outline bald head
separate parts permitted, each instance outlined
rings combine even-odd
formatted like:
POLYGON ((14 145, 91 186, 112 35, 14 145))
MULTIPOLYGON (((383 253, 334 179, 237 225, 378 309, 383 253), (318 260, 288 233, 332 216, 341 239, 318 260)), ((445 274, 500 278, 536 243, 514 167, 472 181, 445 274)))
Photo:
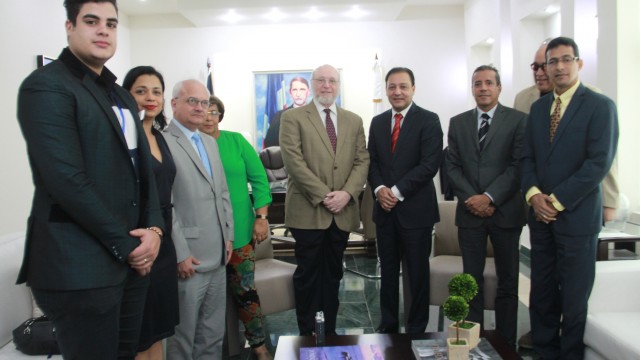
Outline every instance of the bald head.
POLYGON ((313 85, 314 99, 327 108, 333 104, 339 95, 340 78, 337 69, 330 65, 322 65, 314 70, 312 75, 313 85))
POLYGON ((545 70, 544 65, 546 61, 545 54, 548 41, 546 39, 538 49, 535 54, 534 61, 532 65, 533 74, 536 87, 541 93, 545 93, 549 92, 553 90, 553 86, 550 82, 547 75, 545 70))

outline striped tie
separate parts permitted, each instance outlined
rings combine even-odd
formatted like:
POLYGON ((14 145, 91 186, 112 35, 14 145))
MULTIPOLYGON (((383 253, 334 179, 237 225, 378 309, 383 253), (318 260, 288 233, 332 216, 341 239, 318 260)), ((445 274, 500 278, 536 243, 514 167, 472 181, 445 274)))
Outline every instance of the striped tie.
POLYGON ((479 147, 481 151, 483 149, 486 138, 486 136, 489 130, 489 126, 490 126, 488 121, 490 117, 487 113, 483 113, 481 116, 482 120, 479 131, 478 130, 479 147))

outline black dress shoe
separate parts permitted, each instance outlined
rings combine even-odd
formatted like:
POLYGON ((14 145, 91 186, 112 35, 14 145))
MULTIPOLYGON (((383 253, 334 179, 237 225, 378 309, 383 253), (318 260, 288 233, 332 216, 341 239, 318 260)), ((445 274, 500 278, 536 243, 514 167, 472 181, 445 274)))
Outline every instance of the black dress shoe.
POLYGON ((389 327, 379 326, 375 331, 376 333, 385 334, 393 334, 398 333, 398 328, 396 327, 389 327))

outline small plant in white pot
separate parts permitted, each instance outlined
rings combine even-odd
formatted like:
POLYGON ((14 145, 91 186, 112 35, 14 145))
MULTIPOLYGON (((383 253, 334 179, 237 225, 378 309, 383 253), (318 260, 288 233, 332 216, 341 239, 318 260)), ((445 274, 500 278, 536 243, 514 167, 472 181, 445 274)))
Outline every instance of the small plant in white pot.
MULTIPOLYGON (((478 289, 477 281, 469 274, 457 274, 452 277, 448 285, 450 296, 458 296, 464 299, 467 304, 477 295, 478 289)), ((466 314, 462 321, 454 323, 449 326, 449 337, 453 337, 453 333, 459 334, 460 337, 466 338, 469 342, 469 347, 473 348, 479 344, 480 340, 480 324, 478 323, 465 320, 466 314)))
MULTIPOLYGON (((460 337, 459 327, 456 327, 456 332, 453 337, 450 330, 447 340, 448 360, 468 360, 469 356, 470 344, 468 339, 460 337)), ((443 310, 446 317, 457 324, 464 320, 468 314, 469 306, 463 297, 460 296, 450 295, 443 304, 443 310)))

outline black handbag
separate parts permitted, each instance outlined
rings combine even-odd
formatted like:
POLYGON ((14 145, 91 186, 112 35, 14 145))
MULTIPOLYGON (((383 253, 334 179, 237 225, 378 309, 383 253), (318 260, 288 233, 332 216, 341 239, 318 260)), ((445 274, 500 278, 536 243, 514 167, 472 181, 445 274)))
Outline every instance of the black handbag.
POLYGON ((44 315, 37 318, 30 318, 13 330, 13 341, 17 349, 23 353, 29 355, 44 355, 61 354, 56 339, 56 334, 54 324, 44 315))

